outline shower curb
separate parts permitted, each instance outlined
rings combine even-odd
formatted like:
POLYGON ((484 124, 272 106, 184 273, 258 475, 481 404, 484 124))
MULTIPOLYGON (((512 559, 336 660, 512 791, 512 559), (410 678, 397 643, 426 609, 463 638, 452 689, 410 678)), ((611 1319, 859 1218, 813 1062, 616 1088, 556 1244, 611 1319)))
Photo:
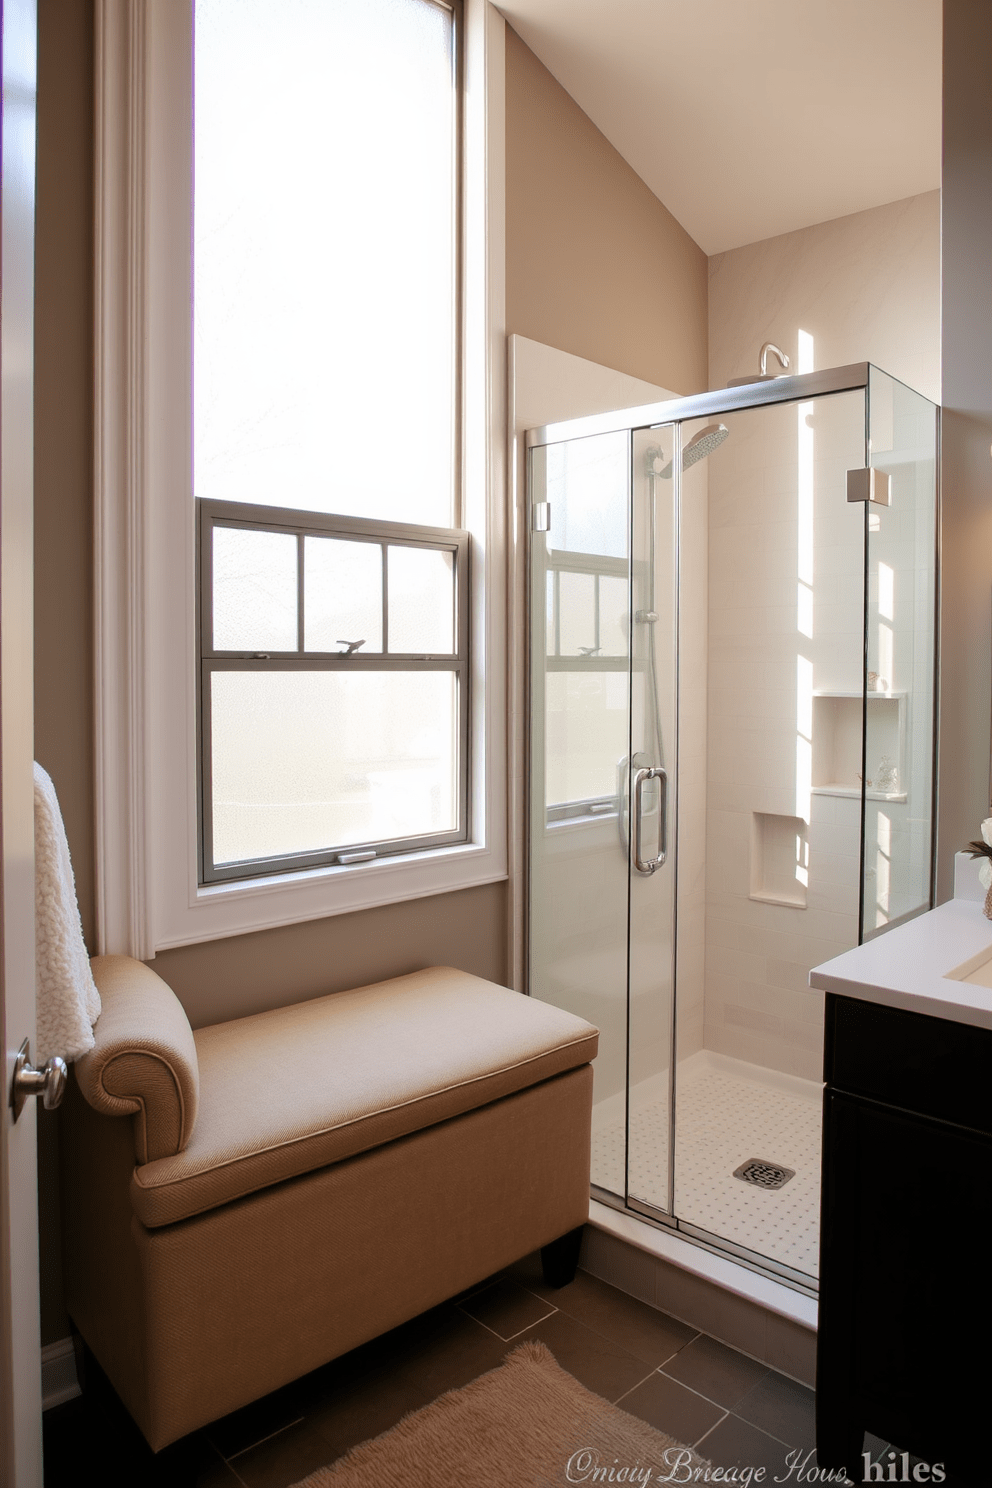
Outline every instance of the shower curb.
POLYGON ((812 1388, 815 1381, 817 1300, 678 1236, 592 1199, 579 1265, 586 1272, 812 1388))

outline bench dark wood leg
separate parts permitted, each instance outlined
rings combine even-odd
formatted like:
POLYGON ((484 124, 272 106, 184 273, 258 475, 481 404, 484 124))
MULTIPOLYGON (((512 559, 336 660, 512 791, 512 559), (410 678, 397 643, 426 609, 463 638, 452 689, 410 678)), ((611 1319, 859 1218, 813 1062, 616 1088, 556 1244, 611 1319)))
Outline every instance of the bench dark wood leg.
POLYGON ((556 1289, 566 1286, 574 1280, 576 1272, 584 1226, 580 1226, 542 1248, 541 1253, 542 1267, 545 1284, 556 1289))

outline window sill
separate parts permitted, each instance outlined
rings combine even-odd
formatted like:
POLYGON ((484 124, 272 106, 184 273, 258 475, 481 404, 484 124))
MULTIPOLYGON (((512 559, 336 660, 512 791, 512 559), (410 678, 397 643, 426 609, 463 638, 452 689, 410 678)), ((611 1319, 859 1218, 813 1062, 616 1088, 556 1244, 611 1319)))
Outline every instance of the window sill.
POLYGON ((155 951, 331 916, 504 880, 507 874, 504 856, 483 845, 463 845, 348 866, 335 865, 304 871, 209 885, 194 885, 185 905, 164 906, 163 922, 155 940, 155 951))

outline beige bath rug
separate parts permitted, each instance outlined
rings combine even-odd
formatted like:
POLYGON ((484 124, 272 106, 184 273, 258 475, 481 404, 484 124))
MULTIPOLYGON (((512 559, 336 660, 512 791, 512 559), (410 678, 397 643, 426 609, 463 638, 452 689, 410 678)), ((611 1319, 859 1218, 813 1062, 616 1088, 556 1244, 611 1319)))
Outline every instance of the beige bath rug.
POLYGON ((503 1365, 402 1419, 395 1427, 306 1478, 297 1488, 505 1488, 544 1488, 571 1483, 679 1483, 703 1480, 690 1470, 709 1466, 689 1449, 586 1389, 558 1365, 546 1347, 537 1342, 526 1342, 509 1354, 503 1365))

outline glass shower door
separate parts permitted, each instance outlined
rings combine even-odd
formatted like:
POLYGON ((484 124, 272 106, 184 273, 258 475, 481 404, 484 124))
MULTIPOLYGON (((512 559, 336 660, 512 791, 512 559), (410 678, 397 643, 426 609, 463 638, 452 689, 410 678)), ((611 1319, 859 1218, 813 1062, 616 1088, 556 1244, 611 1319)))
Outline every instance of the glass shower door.
POLYGON ((676 674, 678 511, 680 468, 677 426, 635 430, 632 440, 632 475, 630 659, 631 733, 627 786, 629 902, 629 1094, 627 1172, 629 1202, 669 1215, 672 1210, 672 1142, 676 783, 676 674))
POLYGON ((678 481, 675 426, 562 441, 531 451, 531 534, 529 991, 585 1017, 601 1029, 595 1070, 591 1183, 596 1191, 670 1214, 674 940, 676 521, 678 481))
POLYGON ((584 1017, 600 1029, 599 1053, 594 1065, 593 1187, 622 1200, 626 1195, 628 882, 626 833, 627 761, 630 748, 630 433, 623 431, 534 448, 530 468, 530 757, 529 992, 584 1017))

